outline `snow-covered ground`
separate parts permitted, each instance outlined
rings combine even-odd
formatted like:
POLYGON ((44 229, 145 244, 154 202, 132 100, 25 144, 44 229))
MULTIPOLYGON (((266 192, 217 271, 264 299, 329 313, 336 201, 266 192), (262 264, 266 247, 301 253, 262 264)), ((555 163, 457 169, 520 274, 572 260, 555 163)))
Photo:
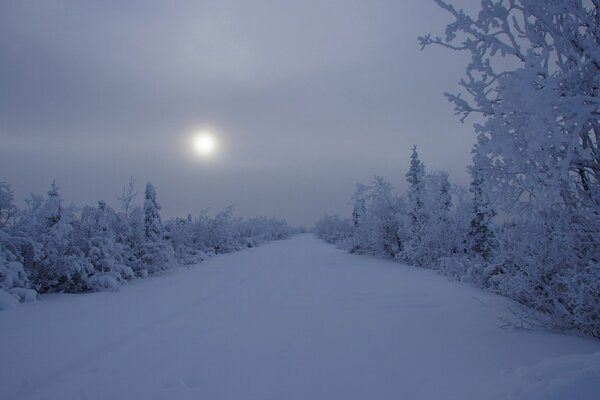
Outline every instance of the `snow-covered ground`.
POLYGON ((600 341, 546 332, 500 329, 499 317, 507 316, 506 299, 446 280, 430 271, 405 266, 385 260, 348 254, 305 234, 289 240, 270 243, 260 247, 214 258, 189 270, 181 269, 124 287, 120 292, 45 296, 43 300, 0 312, 0 399, 277 399, 461 399, 600 398, 600 354, 600 341))

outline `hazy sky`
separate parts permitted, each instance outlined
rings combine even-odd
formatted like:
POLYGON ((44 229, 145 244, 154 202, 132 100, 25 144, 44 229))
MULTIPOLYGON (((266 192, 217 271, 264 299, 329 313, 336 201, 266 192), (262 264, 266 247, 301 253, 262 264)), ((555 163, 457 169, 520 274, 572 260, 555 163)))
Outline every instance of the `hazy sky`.
MULTIPOLYGON (((467 183, 466 169, 474 136, 470 121, 461 125, 442 92, 457 90, 468 56, 433 47, 421 52, 416 37, 426 32, 441 33, 451 17, 429 0, 249 1, 141 1, 3 0, 0 4, 0 179, 11 183, 20 201, 30 192, 45 193, 52 179, 56 179, 64 199, 83 206, 103 199, 116 206, 122 187, 131 175, 136 177, 141 193, 146 180, 155 184, 165 217, 198 213, 205 208, 213 213, 232 203, 240 216, 266 215, 286 218, 293 224, 310 224, 325 213, 349 214, 348 203, 357 182, 367 182, 377 173, 403 191, 411 146, 417 143, 422 159, 430 170, 446 169, 455 183, 467 183), (218 154, 207 161, 190 153, 190 134, 201 128, 211 128, 221 141, 218 154)), ((461 0, 458 5, 475 5, 477 1, 461 0)))

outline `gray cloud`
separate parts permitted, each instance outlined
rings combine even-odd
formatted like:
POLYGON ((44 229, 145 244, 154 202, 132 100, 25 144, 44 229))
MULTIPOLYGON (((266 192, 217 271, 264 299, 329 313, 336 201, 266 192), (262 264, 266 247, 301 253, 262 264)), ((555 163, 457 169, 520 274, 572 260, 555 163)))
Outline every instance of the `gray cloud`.
POLYGON ((294 223, 311 223, 324 212, 348 213, 347 203, 355 182, 369 180, 373 174, 381 174, 402 189, 411 144, 417 144, 427 167, 448 170, 454 181, 466 182, 465 168, 474 138, 470 125, 460 125, 441 93, 454 89, 465 63, 463 56, 438 49, 420 52, 415 37, 427 31, 441 32, 449 18, 431 2, 414 1, 201 1, 110 1, 40 1, 5 1, 0 4, 0 159, 1 179, 12 183, 21 198, 28 192, 44 192, 52 177, 60 181, 64 197, 84 205, 103 198, 113 202, 129 175, 154 182, 167 215, 180 215, 206 208, 216 210, 233 203, 242 215, 268 214, 287 218, 294 223), (213 163, 199 162, 186 155, 186 138, 192 128, 209 125, 215 127, 225 142, 221 157, 213 163))

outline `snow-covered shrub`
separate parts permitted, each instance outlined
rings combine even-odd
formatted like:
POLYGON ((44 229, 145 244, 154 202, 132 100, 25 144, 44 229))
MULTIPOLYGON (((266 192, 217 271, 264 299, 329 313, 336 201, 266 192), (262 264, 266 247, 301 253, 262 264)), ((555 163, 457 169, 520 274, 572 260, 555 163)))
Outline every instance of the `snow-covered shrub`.
POLYGON ((34 300, 37 296, 37 292, 32 287, 28 276, 21 261, 18 257, 20 245, 24 240, 20 238, 15 238, 0 230, 0 289, 11 294, 18 300, 22 302, 34 300))
POLYGON ((574 328, 595 335, 600 335, 600 270, 597 256, 600 252, 600 243, 598 236, 582 233, 594 231, 595 227, 591 226, 585 227, 579 226, 583 221, 570 213, 550 211, 533 219, 529 218, 518 220, 506 225, 499 231, 500 249, 497 259, 500 273, 491 280, 494 285, 495 290, 521 303, 551 316, 553 327, 570 329, 574 328))
POLYGON ((6 183, 0 181, 0 229, 4 229, 9 227, 9 225, 14 224, 17 212, 17 208, 14 202, 14 195, 11 187, 6 183))
POLYGON ((0 310, 6 310, 11 309, 17 306, 18 304, 18 300, 12 295, 4 290, 0 288, 0 310))
POLYGON ((35 299, 37 293, 32 289, 28 274, 27 274, 23 265, 23 258, 21 254, 22 249, 33 247, 30 240, 25 237, 20 236, 15 227, 17 221, 18 209, 14 202, 14 196, 11 187, 4 182, 0 182, 0 289, 12 295, 20 301, 26 301, 35 299))

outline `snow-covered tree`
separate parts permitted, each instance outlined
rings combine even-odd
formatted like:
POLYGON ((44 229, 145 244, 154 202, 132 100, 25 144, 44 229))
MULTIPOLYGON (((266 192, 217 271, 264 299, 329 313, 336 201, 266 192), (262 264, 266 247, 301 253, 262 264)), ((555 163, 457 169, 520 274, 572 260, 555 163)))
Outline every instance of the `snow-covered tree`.
MULTIPOLYGON (((12 221, 9 227, 7 223, 0 227, 0 289, 11 294, 17 301, 25 301, 34 300, 37 296, 37 292, 33 290, 29 275, 25 269, 23 263, 23 255, 26 249, 37 250, 36 244, 30 239, 21 235, 22 232, 16 230, 12 221)), ((8 218, 4 220, 6 222, 14 218, 11 214, 17 214, 17 208, 14 204, 12 194, 8 185, 4 186, 8 195, 3 198, 2 208, 8 218)))
POLYGON ((7 227, 11 224, 14 224, 17 212, 17 208, 14 202, 14 195, 12 189, 8 184, 4 182, 0 182, 0 229, 7 227))
POLYGON ((359 184, 353 198, 354 205, 353 218, 353 232, 351 241, 348 245, 352 252, 367 254, 374 254, 389 257, 395 257, 401 249, 402 243, 399 234, 399 216, 400 201, 395 194, 391 185, 381 177, 375 176, 372 185, 368 186, 359 184))
POLYGON ((477 167, 470 167, 471 179, 470 191, 473 197, 472 204, 472 216, 469 229, 466 240, 466 246, 467 250, 470 254, 475 255, 487 260, 492 256, 494 249, 497 248, 493 225, 493 220, 495 213, 492 207, 486 191, 484 187, 484 183, 481 172, 477 167))
POLYGON ((238 250, 242 247, 239 232, 235 229, 236 221, 233 214, 233 207, 229 206, 223 211, 217 213, 213 219, 209 220, 208 225, 208 244, 216 254, 228 253, 238 250))
POLYGON ((162 239, 162 223, 159 211, 161 207, 157 202, 156 191, 153 185, 148 182, 145 189, 144 214, 144 219, 145 237, 147 241, 156 242, 162 239))
POLYGON ((174 255, 172 246, 167 241, 163 232, 163 227, 159 211, 161 207, 157 201, 156 191, 153 185, 148 182, 145 189, 144 214, 144 234, 145 240, 142 259, 148 273, 153 273, 165 270, 171 267, 174 260, 174 255))
POLYGON ((29 280, 21 261, 20 253, 20 249, 23 239, 14 236, 10 226, 15 217, 17 209, 14 203, 14 198, 12 190, 10 186, 4 182, 0 182, 0 289, 10 293, 15 289, 22 288, 30 288, 29 280))
POLYGON ((78 292, 94 290, 114 290, 126 281, 170 268, 177 261, 184 264, 197 263, 218 252, 226 252, 259 245, 267 241, 287 238, 297 230, 290 228, 285 221, 272 218, 259 217, 246 220, 234 218, 231 207, 211 218, 205 212, 195 219, 190 216, 186 219, 177 218, 168 222, 166 227, 162 225, 154 187, 150 184, 146 187, 144 208, 134 205, 134 181, 130 180, 121 198, 122 212, 115 212, 105 201, 99 201, 97 207, 85 207, 81 210, 71 206, 65 206, 54 181, 46 197, 33 195, 25 201, 27 207, 21 211, 16 207, 10 187, 4 183, 0 185, 0 213, 2 221, 0 228, 0 297, 11 306, 20 301, 35 300, 38 292, 78 292), (178 252, 175 260, 173 247, 178 252))
POLYGON ((414 253, 421 264, 432 264, 439 258, 451 255, 455 249, 454 238, 448 234, 452 229, 452 225, 451 214, 453 205, 448 173, 444 171, 429 174, 425 176, 424 207, 424 213, 425 217, 421 223, 421 229, 422 235, 420 245, 414 242, 416 252, 414 253))
POLYGON ((454 22, 447 26, 445 39, 429 35, 419 38, 423 47, 434 44, 469 53, 471 59, 461 84, 468 97, 448 95, 463 120, 471 113, 480 113, 484 122, 475 125, 477 140, 474 150, 475 183, 481 178, 486 185, 474 185, 476 206, 472 238, 477 254, 490 254, 490 248, 481 246, 489 232, 482 228, 490 219, 486 195, 493 206, 505 212, 509 220, 499 232, 497 259, 499 273, 492 280, 496 290, 555 318, 554 324, 583 329, 600 336, 600 309, 586 288, 596 288, 600 277, 600 99, 600 2, 578 0, 483 0, 478 16, 472 17, 443 0, 434 0, 454 17, 454 22))
POLYGON ((600 88, 600 50, 599 3, 579 0, 485 0, 477 18, 473 18, 444 1, 435 1, 454 16, 455 22, 447 26, 445 40, 428 35, 420 39, 423 46, 434 43, 470 53, 471 57, 466 76, 461 83, 470 98, 466 99, 459 95, 448 95, 464 118, 472 112, 481 112, 485 123, 476 125, 478 140, 475 150, 479 156, 477 161, 495 193, 495 200, 510 211, 515 207, 537 211, 550 207, 589 208, 598 211, 600 197, 600 117, 598 113, 600 88), (501 57, 511 59, 512 64, 506 61, 498 62, 501 57))
POLYGON ((423 262, 423 246, 426 240, 426 226, 429 222, 429 216, 425 206, 426 186, 425 177, 426 179, 425 167, 423 163, 419 158, 417 151, 417 147, 413 145, 410 161, 410 168, 406 174, 406 178, 409 185, 407 196, 408 203, 407 205, 408 209, 409 227, 408 236, 401 255, 401 258, 409 262, 419 264, 423 262))
POLYGON ((121 204, 122 213, 123 211, 125 218, 128 218, 134 207, 133 203, 137 195, 137 191, 135 187, 135 182, 136 184, 135 178, 131 177, 127 184, 123 188, 122 195, 118 199, 121 204))
POLYGON ((78 239, 75 228, 76 210, 73 206, 64 208, 58 187, 54 181, 44 202, 39 209, 37 219, 37 231, 40 235, 35 239, 41 243, 42 249, 40 257, 34 264, 33 279, 39 291, 44 292, 64 291, 69 292, 79 292, 92 289, 87 279, 95 272, 93 266, 76 243, 78 239))
POLYGON ((203 260, 207 257, 206 253, 196 244, 200 243, 194 235, 195 231, 194 222, 190 214, 187 218, 176 218, 170 221, 165 225, 169 233, 170 241, 173 247, 176 259, 180 263, 184 265, 188 265, 201 262, 203 260))
POLYGON ((117 241, 116 232, 114 231, 115 221, 118 217, 116 213, 103 201, 99 201, 97 208, 87 206, 82 209, 79 237, 79 243, 86 257, 94 267, 94 272, 89 281, 93 290, 116 290, 121 283, 134 277, 133 269, 126 265, 125 251, 122 245, 117 241))

